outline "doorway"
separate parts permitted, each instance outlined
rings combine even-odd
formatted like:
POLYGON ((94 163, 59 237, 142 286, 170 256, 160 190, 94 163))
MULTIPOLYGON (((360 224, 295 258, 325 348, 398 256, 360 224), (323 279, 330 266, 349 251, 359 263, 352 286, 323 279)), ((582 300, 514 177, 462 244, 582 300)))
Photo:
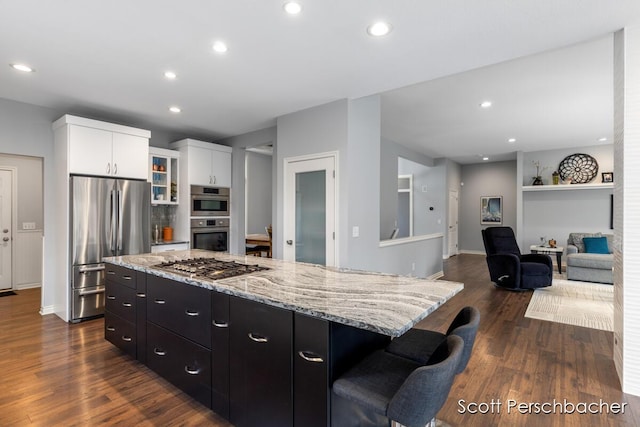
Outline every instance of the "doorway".
POLYGON ((458 216, 459 200, 458 191, 454 190, 449 190, 449 204, 448 227, 448 256, 454 256, 458 254, 458 216))
POLYGON ((284 230, 283 238, 284 242, 283 257, 286 260, 312 263, 321 265, 336 266, 336 241, 335 237, 336 221, 336 180, 335 175, 337 160, 337 153, 328 153, 302 157, 284 159, 284 210, 283 214, 284 230))
POLYGON ((0 290, 12 289, 12 256, 13 246, 12 232, 13 192, 13 170, 0 169, 0 290))

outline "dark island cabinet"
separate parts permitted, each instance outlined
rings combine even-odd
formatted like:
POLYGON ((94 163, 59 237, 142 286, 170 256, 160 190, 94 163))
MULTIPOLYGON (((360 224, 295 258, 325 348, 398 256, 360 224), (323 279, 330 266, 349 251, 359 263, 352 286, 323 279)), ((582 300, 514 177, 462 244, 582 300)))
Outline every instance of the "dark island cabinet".
POLYGON ((230 323, 230 296, 222 293, 212 292, 211 297, 212 329, 211 327, 211 345, 212 365, 211 374, 212 398, 211 407, 214 412, 229 420, 229 398, 230 376, 229 367, 230 349, 229 345, 230 323))
POLYGON ((211 344, 211 291, 207 289, 148 274, 147 283, 147 320, 172 331, 202 346, 209 348, 211 344))
POLYGON ((138 318, 144 317, 146 309, 144 302, 140 304, 138 295, 143 292, 146 285, 146 274, 115 265, 106 264, 105 268, 106 272, 105 289, 105 338, 112 343, 133 357, 144 362, 145 344, 146 333, 144 328, 139 328, 138 318))
POLYGON ((285 427, 293 425, 292 368, 293 312, 237 297, 230 297, 230 304, 230 376, 230 420, 236 427, 285 427))
POLYGON ((153 323, 147 322, 147 366, 207 407, 211 407, 211 351, 187 339, 153 323))

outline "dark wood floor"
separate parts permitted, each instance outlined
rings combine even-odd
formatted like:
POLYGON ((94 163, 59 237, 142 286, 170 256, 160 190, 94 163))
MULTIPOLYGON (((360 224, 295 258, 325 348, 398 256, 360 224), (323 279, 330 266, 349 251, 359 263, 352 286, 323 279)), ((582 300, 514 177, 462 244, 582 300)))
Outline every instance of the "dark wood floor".
MULTIPOLYGON (((496 289, 489 281, 483 256, 461 255, 446 261, 444 279, 465 282, 464 290, 417 326, 444 331, 453 316, 465 305, 476 305, 481 312, 482 320, 473 354, 466 371, 457 377, 447 402, 437 417, 453 426, 640 426, 640 398, 622 394, 612 359, 612 333, 525 318, 524 313, 532 293, 517 293, 496 289), (508 413, 506 405, 510 399, 519 403, 541 403, 566 400, 571 403, 628 403, 624 414, 560 414, 540 415, 508 413), (502 402, 499 414, 460 414, 460 398, 467 403, 502 402)), ((153 426, 230 426, 208 409, 195 402, 140 363, 133 361, 103 339, 103 319, 70 325, 53 315, 39 316, 40 292, 36 289, 18 291, 18 296, 0 297, 0 426, 35 425, 39 426, 130 425, 153 426)))

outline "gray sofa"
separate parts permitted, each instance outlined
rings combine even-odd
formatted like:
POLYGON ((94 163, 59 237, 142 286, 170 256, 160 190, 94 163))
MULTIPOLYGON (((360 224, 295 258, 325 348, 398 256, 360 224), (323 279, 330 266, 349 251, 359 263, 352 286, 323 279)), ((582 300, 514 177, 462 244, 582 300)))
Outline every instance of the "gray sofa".
POLYGON ((572 280, 613 284, 613 235, 597 233, 570 233, 567 244, 566 254, 567 252, 567 279, 572 280), (601 254, 585 253, 585 248, 582 239, 585 237, 602 237, 606 237, 609 250, 609 254, 601 254))

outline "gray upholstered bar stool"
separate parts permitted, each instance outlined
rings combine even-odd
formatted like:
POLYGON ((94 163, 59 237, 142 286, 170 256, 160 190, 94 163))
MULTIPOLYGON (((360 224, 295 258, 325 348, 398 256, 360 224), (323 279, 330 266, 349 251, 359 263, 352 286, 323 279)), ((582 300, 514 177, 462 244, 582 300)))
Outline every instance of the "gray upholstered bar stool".
POLYGON ((371 354, 348 371, 333 383, 332 392, 332 427, 378 427, 396 425, 411 427, 423 427, 432 421, 447 399, 463 352, 464 342, 460 337, 453 335, 446 338, 434 352, 426 365, 380 350, 371 354))
POLYGON ((474 307, 468 306, 460 310, 449 326, 446 334, 430 330, 414 329, 410 330, 400 337, 393 339, 386 349, 387 352, 413 360, 419 363, 425 363, 440 344, 443 341, 450 335, 456 335, 462 338, 464 342, 464 350, 456 373, 458 374, 464 371, 470 358, 478 329, 480 320, 480 313, 478 309, 474 307))

